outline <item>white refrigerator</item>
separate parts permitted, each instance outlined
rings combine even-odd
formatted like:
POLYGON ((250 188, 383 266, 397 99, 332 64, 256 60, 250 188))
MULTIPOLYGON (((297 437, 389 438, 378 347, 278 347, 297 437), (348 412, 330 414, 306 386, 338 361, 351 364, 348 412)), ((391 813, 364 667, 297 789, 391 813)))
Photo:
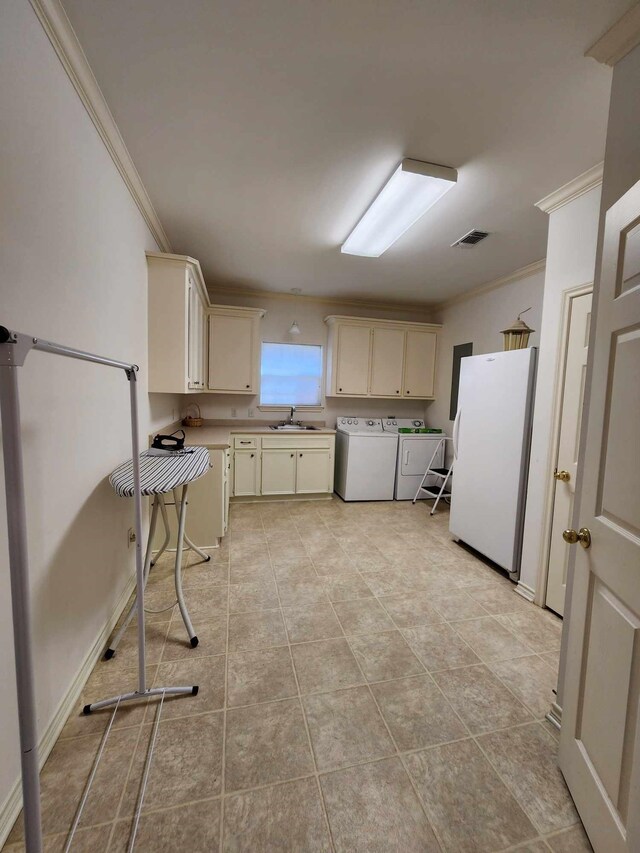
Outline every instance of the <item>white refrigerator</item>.
POLYGON ((509 572, 512 580, 519 577, 529 456, 536 359, 536 348, 464 357, 461 362, 458 407, 453 433, 454 461, 450 524, 450 532, 458 539, 467 544, 509 572))

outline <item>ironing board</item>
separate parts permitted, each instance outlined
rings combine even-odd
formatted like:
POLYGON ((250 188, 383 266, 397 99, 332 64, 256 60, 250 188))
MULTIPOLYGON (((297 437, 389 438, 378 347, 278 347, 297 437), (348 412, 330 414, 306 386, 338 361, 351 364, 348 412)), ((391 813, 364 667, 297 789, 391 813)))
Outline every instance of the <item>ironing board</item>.
MULTIPOLYGON (((143 496, 153 497, 153 503, 144 566, 144 581, 145 587, 152 564, 151 557, 152 545, 157 523, 158 510, 162 514, 165 531, 164 543, 156 556, 156 561, 169 543, 170 533, 164 495, 173 493, 178 523, 175 566, 174 570, 176 598, 169 606, 160 610, 145 610, 149 612, 161 612, 172 608, 177 601, 192 647, 197 647, 198 641, 184 599, 182 587, 182 556, 185 543, 207 561, 212 558, 191 542, 185 532, 188 487, 190 483, 206 474, 211 466, 209 452, 206 447, 190 446, 178 451, 166 451, 148 450, 140 454, 140 491, 143 496)), ((133 465, 132 460, 128 460, 113 471, 109 478, 111 485, 120 497, 132 497, 135 491, 133 465)), ((112 658, 138 607, 138 592, 136 597, 104 656, 106 660, 112 658)))

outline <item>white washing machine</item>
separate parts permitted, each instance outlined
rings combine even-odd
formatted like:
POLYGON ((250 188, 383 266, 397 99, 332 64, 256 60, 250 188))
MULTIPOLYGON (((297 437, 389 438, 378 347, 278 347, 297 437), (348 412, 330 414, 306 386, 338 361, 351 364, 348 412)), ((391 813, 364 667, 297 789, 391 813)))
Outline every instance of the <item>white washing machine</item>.
MULTIPOLYGON (((397 437, 395 476, 394 499, 399 500, 413 500, 439 441, 444 437, 444 433, 421 433, 417 434, 399 433, 399 428, 425 428, 425 422, 419 419, 384 418, 383 423, 384 431, 397 437)), ((444 446, 438 452, 431 467, 444 467, 444 446)), ((434 477, 429 477, 424 485, 435 485, 439 481, 434 477)), ((419 499, 424 499, 426 495, 421 495, 419 499)))
POLYGON ((378 418, 365 418, 349 416, 338 416, 336 427, 336 454, 335 491, 346 501, 393 500, 397 449, 397 435, 383 429, 382 420, 378 418))

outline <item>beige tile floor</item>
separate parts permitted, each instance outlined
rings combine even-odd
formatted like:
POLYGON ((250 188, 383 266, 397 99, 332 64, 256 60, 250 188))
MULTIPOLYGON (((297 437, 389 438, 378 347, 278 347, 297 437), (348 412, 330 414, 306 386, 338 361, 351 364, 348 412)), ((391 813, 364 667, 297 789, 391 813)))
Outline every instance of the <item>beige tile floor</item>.
MULTIPOLYGON (((578 853, 591 850, 556 764, 557 735, 544 719, 555 687, 560 620, 517 597, 509 581, 448 539, 446 510, 431 519, 425 506, 402 503, 348 504, 336 501, 257 503, 232 506, 229 535, 208 564, 190 562, 184 574, 187 599, 201 643, 191 650, 178 613, 169 610, 148 618, 148 681, 158 684, 199 683, 199 696, 165 701, 136 840, 136 851, 322 852, 491 853, 498 851, 578 853)), ((131 629, 114 660, 97 664, 41 775, 46 851, 61 851, 109 718, 107 711, 83 718, 78 712, 84 703, 135 686, 135 629, 131 629)), ((71 851, 126 851, 140 790, 143 769, 158 702, 119 709, 71 851)), ((171 563, 164 558, 150 575, 148 605, 159 609, 171 595, 171 563)), ((4 850, 22 850, 20 820, 4 850)))

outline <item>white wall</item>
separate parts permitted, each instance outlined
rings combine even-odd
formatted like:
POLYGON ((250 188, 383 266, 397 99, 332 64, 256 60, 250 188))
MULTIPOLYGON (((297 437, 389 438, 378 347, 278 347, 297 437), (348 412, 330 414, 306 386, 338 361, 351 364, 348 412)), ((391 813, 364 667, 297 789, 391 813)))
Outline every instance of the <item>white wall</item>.
POLYGON ((543 603, 544 591, 539 575, 543 565, 548 561, 548 538, 545 534, 551 473, 554 466, 552 439, 557 372, 562 355, 560 346, 563 303, 566 291, 593 282, 594 275, 601 188, 597 187, 554 211, 550 215, 539 356, 536 389, 535 407, 520 583, 528 594, 536 596, 538 603, 543 603))
MULTIPOLYGON (((261 335, 263 341, 322 345, 326 349, 328 327, 323 321, 326 316, 333 314, 429 322, 431 316, 426 312, 419 315, 416 311, 370 308, 338 303, 330 303, 303 297, 295 299, 270 296, 247 296, 217 291, 210 293, 211 303, 265 308, 267 312, 261 323, 261 335), (302 332, 294 338, 288 335, 288 330, 295 318, 302 332)), ((325 398, 323 411, 301 416, 306 419, 325 421, 328 426, 334 426, 337 414, 347 414, 381 416, 393 414, 399 417, 425 417, 425 401, 347 399, 325 398)), ((249 409, 253 409, 255 419, 272 420, 279 418, 276 413, 258 411, 259 397, 203 394, 188 398, 183 404, 183 408, 193 400, 199 403, 204 418, 227 420, 232 417, 231 410, 235 407, 238 420, 247 418, 249 409)))
MULTIPOLYGON (((15 329, 140 365, 141 435, 170 420, 177 399, 155 395, 150 409, 146 390, 147 316, 145 251, 158 249, 27 0, 4 0, 0 13, 0 132, 3 167, 0 176, 0 323, 15 329)), ((120 371, 32 352, 20 374, 37 680, 37 713, 40 735, 44 731, 125 588, 133 566, 125 538, 132 521, 130 502, 116 498, 105 477, 130 454, 128 383, 120 371)), ((0 501, 0 706, 0 810, 19 774, 19 759, 3 483, 0 501)))
POLYGON ((639 82, 640 78, 640 47, 637 47, 615 66, 613 75, 604 167, 602 198, 603 215, 618 199, 640 179, 640 135, 637 131, 640 108, 639 82))
POLYGON ((529 342, 531 346, 538 346, 541 315, 544 272, 540 271, 524 278, 443 308, 434 314, 434 320, 443 324, 439 346, 436 385, 436 400, 428 405, 427 421, 430 426, 441 427, 450 435, 453 423, 449 418, 453 352, 454 345, 472 342, 474 355, 503 350, 503 337, 499 332, 513 323, 520 312, 531 306, 531 310, 522 317, 534 331, 529 342))

